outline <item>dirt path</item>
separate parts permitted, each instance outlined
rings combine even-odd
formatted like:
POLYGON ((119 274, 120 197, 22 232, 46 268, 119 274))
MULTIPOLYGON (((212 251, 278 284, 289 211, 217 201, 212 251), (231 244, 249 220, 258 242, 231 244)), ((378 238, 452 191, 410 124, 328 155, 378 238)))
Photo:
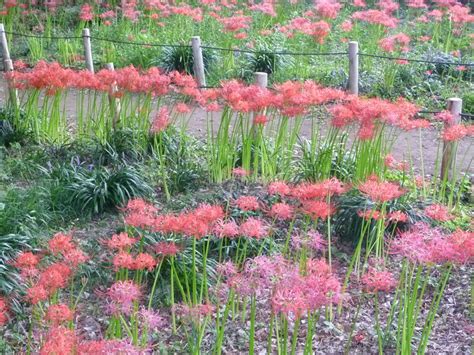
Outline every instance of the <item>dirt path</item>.
MULTIPOLYGON (((411 161, 416 169, 421 173, 422 165, 426 174, 433 174, 437 158, 441 153, 442 146, 439 145, 439 138, 440 132, 434 128, 422 130, 421 141, 421 153, 420 150, 420 137, 418 131, 402 131, 396 132, 397 136, 392 149, 393 156, 398 160, 404 160, 411 161)), ((456 167, 462 171, 470 174, 474 174, 473 151, 474 138, 467 138, 459 143, 457 155, 456 167)), ((206 122, 207 116, 204 110, 197 108, 193 113, 189 121, 188 129, 190 133, 198 137, 204 137, 206 130, 206 122)), ((68 93, 66 100, 66 114, 70 117, 74 117, 76 109, 76 97, 75 93, 68 93)), ((0 106, 4 105, 7 95, 6 82, 1 74, 0 83, 0 106)), ((302 125, 301 136, 307 138, 311 136, 311 125, 309 120, 302 125)))

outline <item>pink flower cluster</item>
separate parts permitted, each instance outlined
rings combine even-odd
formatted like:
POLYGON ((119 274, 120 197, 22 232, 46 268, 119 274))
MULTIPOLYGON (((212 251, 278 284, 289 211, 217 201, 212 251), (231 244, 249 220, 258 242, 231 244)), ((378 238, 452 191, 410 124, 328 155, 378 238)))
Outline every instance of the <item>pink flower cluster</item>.
POLYGON ((463 264, 472 263, 474 256, 474 233, 472 232, 459 230, 449 234, 444 233, 440 228, 433 228, 424 223, 416 223, 410 230, 400 233, 397 238, 393 240, 390 246, 391 253, 405 258, 414 263, 429 264, 439 264, 450 263, 463 264))

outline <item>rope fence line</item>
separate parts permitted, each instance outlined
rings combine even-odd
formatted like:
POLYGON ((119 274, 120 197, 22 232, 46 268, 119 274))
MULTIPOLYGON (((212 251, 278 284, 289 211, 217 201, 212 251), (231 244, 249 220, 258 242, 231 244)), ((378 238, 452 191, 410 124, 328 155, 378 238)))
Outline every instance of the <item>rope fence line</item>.
POLYGON ((413 62, 421 63, 434 64, 450 65, 463 66, 474 66, 474 63, 451 62, 447 62, 435 61, 419 59, 415 59, 399 57, 386 56, 382 55, 377 55, 365 53, 359 53, 359 56, 362 56, 376 58, 391 60, 395 60, 413 62))
MULTIPOLYGON (((474 114, 465 113, 461 113, 458 115, 462 118, 460 119, 469 120, 474 120, 474 114)), ((422 114, 426 114, 433 115, 441 113, 443 111, 430 111, 422 110, 424 111, 420 111, 417 113, 418 115, 422 114)))
MULTIPOLYGON (((305 52, 283 51, 271 51, 236 48, 227 48, 212 46, 201 45, 199 48, 227 52, 231 52, 257 54, 287 55, 292 56, 338 56, 347 55, 347 52, 305 52)), ((474 67, 474 63, 439 61, 411 58, 397 57, 359 52, 357 56, 364 57, 379 58, 379 59, 403 61, 418 63, 447 65, 452 65, 468 67, 474 67)), ((142 42, 119 40, 95 36, 88 36, 92 40, 119 44, 151 47, 174 48, 192 48, 192 45, 169 44, 149 42, 142 42)), ((26 34, 9 31, 2 31, 6 34, 20 37, 33 38, 52 40, 74 40, 83 39, 85 36, 46 36, 31 34, 26 34)))

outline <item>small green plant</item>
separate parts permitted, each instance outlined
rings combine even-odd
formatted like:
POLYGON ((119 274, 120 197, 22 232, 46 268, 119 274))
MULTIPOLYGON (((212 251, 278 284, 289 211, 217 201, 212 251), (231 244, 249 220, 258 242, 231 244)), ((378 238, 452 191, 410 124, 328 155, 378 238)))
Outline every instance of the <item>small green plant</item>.
POLYGON ((462 99, 463 99, 463 113, 474 114, 474 93, 470 92, 465 94, 462 99))
POLYGON ((253 80, 253 73, 258 72, 264 72, 270 75, 287 67, 292 65, 293 61, 291 57, 277 54, 274 52, 278 52, 278 48, 277 50, 271 46, 261 41, 257 46, 254 52, 245 54, 244 59, 244 64, 242 74, 243 78, 250 81, 253 80))
MULTIPOLYGON (((189 74, 194 76, 194 61, 192 52, 192 48, 187 46, 182 46, 178 47, 168 47, 164 48, 160 58, 152 63, 160 66, 166 72, 176 71, 189 74)), ((212 52, 207 50, 203 50, 203 57, 204 67, 206 71, 209 71, 212 64, 215 60, 215 56, 212 52)))
POLYGON ((19 127, 14 122, 22 121, 26 121, 26 114, 22 111, 16 111, 11 108, 5 107, 0 109, 0 145, 10 146, 12 144, 17 142, 22 144, 27 142, 31 138, 31 134, 26 130, 19 127))
POLYGON ((133 167, 124 165, 111 169, 102 167, 95 169, 89 169, 82 167, 77 168, 72 171, 70 183, 65 186, 65 189, 68 193, 68 202, 77 209, 76 210, 89 215, 102 213, 107 209, 122 205, 127 202, 130 198, 146 196, 151 194, 152 190, 133 167))
POLYGON ((23 287, 23 283, 18 274, 17 270, 10 265, 9 261, 13 259, 21 250, 30 250, 32 246, 32 238, 23 235, 15 234, 8 234, 6 235, 0 235, 0 292, 4 294, 8 294, 23 287))

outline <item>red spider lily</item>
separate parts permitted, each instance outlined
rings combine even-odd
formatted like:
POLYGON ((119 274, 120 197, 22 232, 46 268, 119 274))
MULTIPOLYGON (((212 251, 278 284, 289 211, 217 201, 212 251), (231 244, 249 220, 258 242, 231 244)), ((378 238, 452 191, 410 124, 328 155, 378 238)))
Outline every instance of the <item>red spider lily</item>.
POLYGON ((274 206, 273 204, 269 213, 272 217, 282 220, 288 220, 293 218, 294 214, 294 209, 292 206, 285 203, 275 203, 274 206))
POLYGON ((342 6, 337 0, 317 0, 315 1, 316 5, 316 10, 319 15, 325 18, 331 19, 335 19, 337 17, 340 10, 342 6))
POLYGON ((111 285, 107 292, 108 299, 111 301, 111 309, 113 313, 122 312, 120 313, 129 314, 133 310, 134 302, 138 301, 142 296, 142 292, 139 286, 132 281, 129 280, 125 281, 118 281, 111 285))
POLYGON ((17 268, 22 269, 32 269, 36 268, 36 267, 40 261, 40 257, 36 255, 31 252, 21 252, 11 264, 17 268))
POLYGON ((48 243, 50 251, 54 254, 60 254, 58 253, 64 254, 70 251, 76 247, 72 241, 72 235, 64 234, 60 232, 56 234, 49 241, 48 243))
POLYGON ((8 316, 8 309, 6 301, 3 297, 0 297, 0 327, 5 325, 8 321, 9 317, 8 316))
POLYGON ((72 321, 74 317, 74 311, 71 310, 67 305, 63 304, 55 304, 50 306, 47 310, 45 319, 50 322, 54 324, 56 326, 61 324, 65 322, 72 321))
POLYGON ((237 225, 235 221, 231 221, 223 222, 225 221, 220 221, 215 224, 213 231, 218 238, 234 238, 238 236, 240 232, 239 230, 239 226, 237 225))
POLYGON ((450 214, 448 209, 446 206, 439 204, 432 204, 434 205, 427 206, 424 211, 426 216, 430 218, 441 222, 445 222, 453 219, 455 217, 454 216, 450 214))
POLYGON ((383 11, 388 14, 390 14, 395 11, 399 9, 399 4, 394 2, 391 0, 379 0, 379 1, 377 4, 378 7, 383 11))
POLYGON ((396 222, 394 223, 402 222, 406 222, 408 221, 408 217, 407 214, 401 211, 393 211, 388 214, 388 220, 391 222, 396 222))
POLYGON ((232 173, 234 176, 243 177, 247 176, 251 173, 250 172, 240 167, 239 167, 232 169, 232 173))
POLYGON ((182 234, 199 239, 200 239, 210 234, 211 230, 210 224, 205 220, 198 218, 192 214, 185 214, 180 217, 183 218, 182 227, 182 234))
POLYGON ((146 253, 139 253, 135 258, 132 265, 134 270, 145 270, 152 271, 155 267, 157 263, 156 261, 150 254, 146 253))
POLYGON ((393 103, 385 100, 375 98, 371 99, 361 99, 356 97, 352 97, 345 103, 333 106, 329 110, 333 117, 332 121, 332 125, 336 127, 341 128, 356 122, 359 124, 359 139, 368 139, 372 138, 377 122, 381 122, 396 126, 405 130, 409 130, 417 128, 423 128, 429 125, 429 122, 425 120, 414 119, 419 109, 416 105, 410 103, 402 98, 393 103))
POLYGON ((317 183, 302 183, 294 187, 291 192, 291 195, 302 201, 313 199, 324 199, 330 197, 334 195, 339 195, 347 191, 347 186, 335 178, 331 178, 317 183))
POLYGON ((456 24, 473 23, 474 21, 474 15, 470 15, 470 9, 466 6, 460 5, 462 4, 455 3, 454 5, 449 7, 449 16, 452 21, 456 24))
POLYGON ((149 214, 145 212, 139 211, 141 212, 133 212, 125 216, 124 220, 127 225, 139 228, 143 228, 144 229, 153 227, 155 223, 155 218, 149 214))
POLYGON ((181 250, 181 249, 176 243, 172 242, 159 242, 155 244, 154 249, 155 252, 163 256, 176 256, 181 250))
POLYGON ((164 326, 166 323, 165 319, 156 311, 149 309, 146 308, 142 306, 138 312, 137 314, 139 322, 140 322, 142 327, 146 327, 144 328, 148 330, 146 331, 152 331, 157 329, 160 327, 164 326))
POLYGON ((209 224, 212 224, 217 221, 225 217, 225 213, 222 207, 218 205, 202 204, 201 204, 192 212, 193 216, 204 221, 209 224))
POLYGON ((407 7, 414 8, 425 8, 429 7, 425 4, 424 0, 407 0, 406 3, 407 7))
POLYGON ((322 234, 317 231, 311 229, 304 235, 296 234, 291 237, 291 244, 294 249, 299 250, 304 249, 302 248, 307 248, 311 249, 315 251, 320 251, 325 249, 327 245, 327 241, 324 239, 322 234))
POLYGON ((275 10, 275 4, 271 1, 263 1, 263 2, 259 4, 255 4, 249 7, 249 10, 261 12, 272 17, 276 17, 277 15, 276 11, 275 10))
POLYGON ((400 162, 396 161, 394 157, 390 154, 388 154, 384 159, 384 165, 389 168, 392 169, 397 170, 404 171, 408 170, 408 163, 406 162, 400 162))
POLYGON ((91 5, 87 4, 85 4, 81 6, 80 14, 79 15, 80 20, 85 22, 92 21, 94 17, 93 13, 93 9, 91 5))
POLYGON ((72 272, 72 271, 67 264, 58 262, 50 265, 44 270, 40 273, 38 281, 38 285, 41 285, 43 287, 51 294, 55 292, 58 289, 66 287, 72 272))
POLYGON ((184 114, 189 113, 191 112, 191 108, 187 105, 184 103, 177 103, 175 108, 178 113, 184 114))
POLYGON ((379 270, 374 267, 369 267, 366 273, 362 276, 361 280, 365 290, 370 293, 381 292, 388 292, 396 287, 397 283, 392 273, 386 270, 379 270))
POLYGON ((410 51, 408 46, 410 42, 410 37, 407 35, 403 33, 399 33, 380 40, 379 45, 383 51, 391 53, 397 51, 406 52, 410 51))
POLYGON ((77 338, 73 330, 67 328, 63 326, 56 326, 51 328, 46 337, 46 339, 40 350, 40 355, 61 354, 73 354, 77 346, 77 338))
POLYGON ((392 28, 396 28, 399 20, 395 18, 383 11, 372 9, 364 11, 360 11, 353 13, 351 17, 356 20, 376 24, 382 25, 386 27, 392 28))
POLYGON ((231 80, 221 83, 222 87, 220 93, 227 106, 231 107, 235 111, 247 113, 250 112, 257 112, 262 110, 271 105, 273 100, 273 94, 269 89, 261 87, 257 85, 246 85, 236 80, 231 80))
POLYGON ((47 300, 49 296, 49 292, 41 285, 37 285, 31 287, 27 289, 26 294, 26 298, 31 304, 35 305, 40 302, 47 300))
POLYGON ((358 216, 367 220, 373 219, 376 220, 383 218, 383 214, 380 211, 376 210, 366 210, 362 211, 362 210, 357 212, 358 216))
POLYGON ((236 275, 238 271, 236 266, 232 261, 228 261, 226 262, 217 264, 216 268, 216 272, 221 276, 228 278, 236 275))
POLYGON ((193 305, 192 306, 184 304, 178 304, 174 306, 177 314, 184 319, 187 319, 195 322, 200 320, 205 317, 211 316, 215 310, 215 306, 209 303, 205 303, 201 304, 193 305))
POLYGON ((474 249, 473 236, 472 232, 457 231, 449 235, 444 234, 440 228, 432 228, 424 223, 416 223, 410 230, 400 233, 397 238, 393 240, 390 247, 391 253, 401 256, 416 264, 443 264, 449 262, 463 264, 471 262, 474 257, 474 249))
POLYGON ((457 263, 464 264, 471 262, 474 257, 474 232, 467 231, 463 231, 458 229, 450 235, 450 241, 453 248, 456 256, 455 260, 457 263))
POLYGON ((151 133, 158 133, 163 131, 169 126, 170 122, 170 116, 168 108, 164 105, 158 112, 152 122, 151 128, 150 129, 151 133))
POLYGON ((72 249, 67 251, 63 254, 64 260, 70 267, 74 269, 78 267, 79 265, 84 263, 88 261, 89 257, 81 250, 77 248, 72 249))
POLYGON ((291 191, 291 189, 287 184, 287 183, 281 181, 278 181, 270 183, 267 189, 269 194, 272 195, 280 195, 281 197, 289 195, 291 191))
POLYGON ((236 32, 240 30, 249 28, 250 25, 252 21, 252 17, 248 16, 233 16, 231 17, 218 19, 218 20, 224 27, 224 31, 227 32, 236 32))
POLYGON ((440 121, 445 123, 446 124, 450 124, 454 123, 454 117, 452 113, 446 110, 443 110, 435 115, 435 119, 440 120, 440 121))
POLYGON ((339 281, 330 273, 329 268, 324 260, 309 260, 307 267, 308 273, 303 276, 297 272, 287 276, 277 283, 271 300, 274 313, 281 313, 287 316, 292 315, 298 317, 304 313, 314 311, 324 306, 337 303, 340 298, 340 291, 341 287, 339 281))
POLYGON ((150 215, 152 215, 158 211, 158 209, 150 203, 140 198, 136 198, 134 199, 130 199, 127 204, 125 208, 126 212, 141 212, 150 215))
POLYGON ((114 255, 112 262, 115 271, 117 271, 122 268, 127 269, 133 269, 134 267, 134 260, 132 255, 127 252, 121 251, 118 254, 114 255))
POLYGON ((266 115, 256 115, 253 120, 253 124, 256 125, 265 125, 267 123, 268 119, 266 115))
POLYGON ((345 20, 340 26, 341 30, 344 32, 349 32, 351 31, 353 27, 353 23, 349 20, 345 20))
POLYGON ((240 234, 247 237, 258 239, 260 239, 268 236, 268 228, 262 220, 253 217, 249 217, 245 222, 240 225, 239 230, 240 234))
POLYGON ((129 237, 129 236, 126 232, 122 232, 122 233, 112 235, 112 236, 109 240, 105 241, 105 243, 109 249, 114 250, 122 250, 127 249, 134 245, 137 241, 136 239, 129 237))
POLYGON ((136 347, 127 340, 112 339, 110 340, 91 341, 81 342, 77 347, 77 353, 83 355, 110 354, 117 354, 138 355, 143 354, 142 350, 136 347))
POLYGON ((260 209, 260 206, 257 198, 253 196, 240 196, 235 202, 235 203, 238 207, 240 209, 244 211, 255 211, 260 209))
POLYGON ((461 139, 462 139, 468 135, 472 135, 473 129, 461 124, 457 124, 445 128, 443 132, 443 140, 448 141, 457 141, 461 139))
POLYGON ((367 181, 363 183, 358 186, 359 191, 368 196, 372 201, 380 203, 381 202, 385 202, 396 199, 403 195, 406 191, 399 186, 399 185, 395 183, 379 181, 377 177, 371 176, 367 181))
POLYGON ((314 220, 321 219, 326 219, 335 213, 335 207, 328 203, 324 201, 304 201, 302 208, 303 212, 308 215, 314 220))

